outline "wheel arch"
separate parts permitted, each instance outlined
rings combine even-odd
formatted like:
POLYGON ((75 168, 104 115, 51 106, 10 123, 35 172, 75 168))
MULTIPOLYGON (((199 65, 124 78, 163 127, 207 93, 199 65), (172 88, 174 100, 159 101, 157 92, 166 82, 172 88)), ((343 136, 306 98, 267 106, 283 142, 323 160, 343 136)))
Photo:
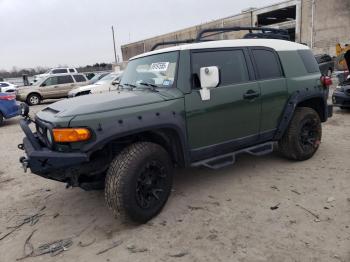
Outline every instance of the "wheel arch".
POLYGON ((324 122, 327 120, 325 103, 324 99, 321 97, 313 97, 300 101, 297 105, 297 107, 308 107, 314 109, 318 114, 322 122, 324 122))
POLYGON ((33 91, 29 93, 28 93, 26 97, 26 101, 29 97, 29 96, 34 94, 39 96, 42 101, 43 97, 42 96, 39 92, 33 91))
POLYGON ((111 138, 101 144, 93 146, 89 151, 94 152, 100 150, 104 150, 108 149, 114 155, 118 154, 122 149, 129 145, 133 143, 140 142, 151 142, 159 145, 163 147, 169 154, 175 166, 184 167, 189 164, 189 158, 186 152, 188 152, 186 143, 185 139, 181 133, 177 128, 170 126, 163 126, 161 127, 153 128, 149 129, 130 132, 127 134, 121 134, 111 138))

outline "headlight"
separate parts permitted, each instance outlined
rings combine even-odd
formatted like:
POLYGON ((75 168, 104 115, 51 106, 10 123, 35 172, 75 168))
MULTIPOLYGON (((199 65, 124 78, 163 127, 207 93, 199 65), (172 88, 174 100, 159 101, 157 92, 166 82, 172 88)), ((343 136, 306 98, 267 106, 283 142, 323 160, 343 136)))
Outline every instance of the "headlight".
POLYGON ((53 138, 51 133, 49 129, 47 129, 46 134, 47 140, 51 146, 53 143, 53 138))

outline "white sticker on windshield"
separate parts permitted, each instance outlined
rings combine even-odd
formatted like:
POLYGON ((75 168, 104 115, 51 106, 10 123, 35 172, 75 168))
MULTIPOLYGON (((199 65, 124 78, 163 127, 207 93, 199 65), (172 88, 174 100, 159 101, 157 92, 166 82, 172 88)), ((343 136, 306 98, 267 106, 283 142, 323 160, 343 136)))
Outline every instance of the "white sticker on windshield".
POLYGON ((154 71, 159 72, 167 71, 169 64, 169 62, 158 62, 156 63, 152 63, 150 66, 150 71, 154 71))

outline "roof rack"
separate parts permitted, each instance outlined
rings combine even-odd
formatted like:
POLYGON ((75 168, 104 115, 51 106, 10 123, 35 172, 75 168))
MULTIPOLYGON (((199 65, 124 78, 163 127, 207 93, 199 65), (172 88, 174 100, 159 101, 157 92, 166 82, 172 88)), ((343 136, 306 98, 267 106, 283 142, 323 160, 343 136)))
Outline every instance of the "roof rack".
POLYGON ((258 38, 279 39, 290 40, 288 30, 271 28, 263 27, 228 27, 226 28, 215 28, 205 29, 201 31, 197 34, 196 41, 197 42, 203 41, 203 38, 227 32, 238 31, 248 31, 250 32, 243 37, 246 38, 258 38), (258 33, 253 33, 253 31, 261 31, 258 33), (208 33, 214 33, 209 35, 204 35, 208 33))
POLYGON ((195 39, 186 39, 186 40, 170 41, 166 41, 157 43, 154 45, 153 46, 150 51, 154 51, 157 47, 161 46, 170 45, 183 44, 187 43, 191 43, 195 42, 195 39))
POLYGON ((212 28, 203 30, 198 33, 196 39, 189 39, 174 41, 167 41, 156 43, 150 50, 153 51, 160 46, 171 45, 191 43, 209 41, 215 41, 208 39, 203 39, 205 38, 227 32, 238 31, 250 31, 242 38, 258 38, 273 39, 290 40, 290 38, 288 30, 263 27, 227 27, 225 28, 212 28), (258 32, 252 32, 254 31, 260 31, 258 32))

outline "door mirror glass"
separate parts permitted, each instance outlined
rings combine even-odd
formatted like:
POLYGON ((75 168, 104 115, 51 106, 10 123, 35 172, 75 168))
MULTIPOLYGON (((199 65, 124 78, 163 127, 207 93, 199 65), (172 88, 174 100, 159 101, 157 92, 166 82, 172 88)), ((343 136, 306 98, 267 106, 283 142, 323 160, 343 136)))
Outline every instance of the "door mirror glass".
POLYGON ((201 88, 200 93, 202 100, 210 100, 210 88, 214 88, 218 86, 219 82, 219 70, 217 66, 213 66, 209 67, 204 67, 200 68, 200 78, 201 88))

